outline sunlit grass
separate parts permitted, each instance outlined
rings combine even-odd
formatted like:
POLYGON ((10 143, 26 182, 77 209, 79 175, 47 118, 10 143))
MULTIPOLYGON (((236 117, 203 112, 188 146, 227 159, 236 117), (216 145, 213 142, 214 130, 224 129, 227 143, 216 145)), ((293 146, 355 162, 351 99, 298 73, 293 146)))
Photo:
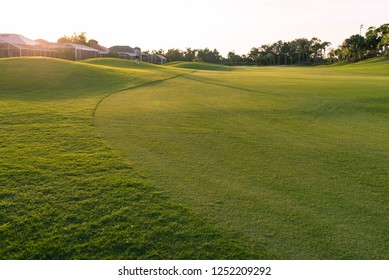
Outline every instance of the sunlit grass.
POLYGON ((0 259, 247 259, 387 259, 389 250, 388 168, 389 164, 389 83, 387 61, 378 59, 346 66, 316 67, 223 67, 201 63, 160 66, 114 59, 98 59, 77 63, 52 59, 0 59, 0 259))
POLYGON ((254 244, 264 244, 277 258, 290 259, 377 259, 388 258, 389 246, 388 172, 389 162, 389 89, 388 67, 383 63, 341 67, 303 67, 237 68, 232 72, 204 71, 198 71, 163 83, 121 92, 110 97, 100 104, 96 114, 96 123, 105 138, 157 187, 199 214, 210 219, 230 233, 237 233, 254 244))
POLYGON ((103 66, 49 59, 0 59, 0 259, 165 259, 254 258, 259 251, 264 257, 271 256, 262 246, 250 246, 237 235, 228 234, 187 207, 174 202, 165 194, 153 186, 102 139, 93 124, 93 114, 98 102, 116 92, 161 80, 174 77, 169 71, 144 73, 116 67, 103 66))

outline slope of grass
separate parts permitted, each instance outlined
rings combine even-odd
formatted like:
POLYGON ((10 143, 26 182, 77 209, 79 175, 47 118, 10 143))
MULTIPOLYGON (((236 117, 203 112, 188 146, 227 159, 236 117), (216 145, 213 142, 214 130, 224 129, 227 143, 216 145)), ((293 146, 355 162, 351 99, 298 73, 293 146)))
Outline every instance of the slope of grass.
POLYGON ((168 63, 164 66, 168 66, 176 68, 191 69, 199 70, 218 71, 233 71, 234 69, 235 68, 223 65, 215 64, 200 62, 170 62, 172 63, 168 63))
POLYGON ((346 73, 351 73, 355 74, 359 73, 363 75, 373 74, 374 75, 382 75, 386 76, 389 75, 389 58, 387 57, 379 57, 381 58, 376 58, 364 60, 356 63, 342 63, 331 65, 325 67, 332 68, 330 67, 337 68, 337 70, 343 71, 346 73))
POLYGON ((133 61, 121 59, 113 58, 106 58, 102 59, 98 58, 93 58, 95 59, 90 59, 82 61, 84 63, 105 66, 117 68, 122 68, 136 70, 161 70, 162 66, 160 65, 148 63, 144 63, 142 62, 138 64, 133 61))
POLYGON ((253 244, 264 246, 278 258, 287 259, 387 259, 389 250, 389 187, 389 86, 388 65, 384 62, 344 67, 280 68, 240 68, 234 72, 200 71, 175 78, 162 83, 120 92, 102 101, 96 113, 96 123, 103 136, 133 164, 134 168, 150 179, 152 185, 168 194, 200 215, 208 218, 231 234, 238 234, 253 244))
MULTIPOLYGON (((167 72, 149 71, 138 72, 134 70, 115 67, 111 67, 40 58, 0 59, 0 259, 195 259, 254 258, 258 251, 264 258, 273 256, 261 246, 248 246, 245 241, 238 240, 239 235, 227 234, 215 225, 196 214, 189 208, 172 201, 168 196, 149 184, 147 180, 135 170, 97 134, 92 118, 96 105, 105 98, 128 88, 133 88, 174 77, 167 72)), ((108 65, 114 61, 94 61, 99 64, 108 65)))

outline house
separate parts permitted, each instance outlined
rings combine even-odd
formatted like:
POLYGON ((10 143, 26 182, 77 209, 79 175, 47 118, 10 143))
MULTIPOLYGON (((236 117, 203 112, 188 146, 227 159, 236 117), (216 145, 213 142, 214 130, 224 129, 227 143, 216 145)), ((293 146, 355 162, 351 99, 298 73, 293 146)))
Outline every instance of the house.
POLYGON ((110 53, 115 54, 116 54, 118 58, 129 60, 135 60, 136 56, 135 53, 135 49, 128 46, 114 46, 109 48, 110 53))
POLYGON ((101 57, 101 54, 99 50, 83 45, 71 43, 64 43, 60 44, 52 44, 54 48, 58 51, 58 57, 77 61, 85 59, 93 58, 97 58, 101 57))
POLYGON ((151 60, 148 62, 159 64, 164 64, 168 61, 167 60, 164 56, 156 54, 151 54, 149 58, 151 60))
POLYGON ((89 47, 93 48, 97 50, 98 50, 100 58, 101 57, 105 57, 109 55, 109 49, 98 44, 94 43, 93 44, 89 44, 89 47))
POLYGON ((125 53, 135 53, 135 49, 128 46, 114 46, 109 48, 109 51, 113 53, 120 53, 118 52, 125 53))
POLYGON ((127 46, 114 46, 110 48, 109 47, 110 52, 117 54, 118 58, 130 60, 135 60, 138 56, 141 61, 146 62, 161 64, 163 64, 167 62, 166 58, 160 55, 154 54, 150 54, 146 52, 140 52, 142 51, 138 48, 134 48, 127 46))
POLYGON ((0 36, 0 58, 11 57, 34 56, 57 57, 57 51, 49 46, 33 40, 27 38, 21 35, 15 34, 6 34, 2 33, 0 36))
POLYGON ((38 56, 62 58, 79 61, 78 60, 101 57, 108 54, 108 49, 98 46, 99 49, 88 47, 88 46, 70 43, 56 43, 40 42, 29 39, 21 35, 15 34, 0 34, 0 58, 9 57, 34 56, 38 56))
POLYGON ((119 58, 131 60, 136 60, 137 58, 142 61, 146 62, 162 64, 166 63, 166 58, 160 55, 141 52, 140 48, 134 48, 127 46, 114 46, 108 49, 96 43, 89 46, 71 43, 52 43, 42 40, 35 41, 18 34, 6 34, 0 33, 0 58, 30 56, 39 56, 61 58, 78 61, 83 59, 96 58, 107 56, 111 53, 116 53, 119 58))

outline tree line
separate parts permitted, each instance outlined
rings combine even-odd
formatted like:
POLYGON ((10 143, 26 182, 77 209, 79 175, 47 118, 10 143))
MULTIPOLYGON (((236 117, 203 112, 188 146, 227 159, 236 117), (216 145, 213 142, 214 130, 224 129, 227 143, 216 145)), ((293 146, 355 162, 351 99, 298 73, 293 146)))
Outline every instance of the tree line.
POLYGON ((183 51, 178 49, 169 49, 166 53, 162 50, 156 51, 152 51, 166 57, 168 61, 194 61, 216 63, 220 63, 233 66, 238 65, 279 65, 302 64, 315 64, 322 63, 325 59, 326 48, 331 44, 328 42, 323 42, 317 38, 313 38, 309 40, 305 38, 300 38, 290 42, 278 41, 272 44, 265 44, 258 47, 252 47, 248 54, 240 55, 232 51, 228 52, 227 57, 222 57, 216 48, 212 51, 207 48, 203 49, 195 49, 187 48, 183 51))
POLYGON ((359 61, 364 59, 371 58, 379 56, 389 56, 389 24, 384 24, 377 28, 373 27, 369 27, 364 37, 360 34, 353 35, 346 39, 341 46, 336 49, 331 50, 328 54, 328 58, 330 62, 337 61, 343 61, 352 62, 359 61))
POLYGON ((174 49, 169 49, 166 53, 162 50, 152 52, 165 56, 169 62, 174 61, 195 61, 215 63, 220 63, 233 66, 238 65, 281 65, 304 64, 315 65, 345 61, 350 62, 354 62, 369 58, 389 55, 389 24, 384 24, 379 27, 369 27, 365 35, 353 35, 348 38, 339 46, 335 49, 330 49, 331 42, 322 41, 318 38, 306 39, 308 38, 299 38, 292 41, 284 41, 280 40, 271 44, 265 44, 258 47, 254 47, 246 54, 241 55, 237 54, 233 51, 228 52, 227 57, 222 57, 217 50, 186 48, 186 50, 174 49))
MULTIPOLYGON (((357 34, 345 39, 343 43, 335 49, 329 49, 331 43, 315 37, 311 39, 303 38, 299 38, 292 41, 284 41, 280 40, 271 44, 265 44, 258 47, 252 47, 250 51, 246 54, 241 55, 237 54, 233 51, 228 52, 227 57, 223 57, 216 49, 198 49, 186 48, 184 51, 176 48, 169 49, 165 52, 163 49, 144 52, 148 53, 152 53, 161 55, 167 58, 168 62, 180 61, 217 63, 234 66, 239 65, 261 65, 265 66, 280 65, 306 64, 313 65, 345 61, 350 62, 354 62, 369 58, 389 55, 389 24, 384 24, 379 27, 369 27, 365 35, 357 34)), ((78 34, 75 33, 71 36, 64 36, 58 39, 58 43, 75 43, 90 46, 98 44, 95 39, 88 40, 84 31, 78 34)))

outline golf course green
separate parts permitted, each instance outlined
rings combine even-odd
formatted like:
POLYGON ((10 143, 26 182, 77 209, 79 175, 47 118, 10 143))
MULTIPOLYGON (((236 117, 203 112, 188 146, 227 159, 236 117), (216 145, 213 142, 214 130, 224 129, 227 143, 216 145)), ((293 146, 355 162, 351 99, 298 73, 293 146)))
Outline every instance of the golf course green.
POLYGON ((202 63, 173 63, 162 66, 115 59, 94 59, 78 62, 39 58, 0 59, 0 259, 389 259, 389 59, 379 58, 352 64, 308 67, 232 67, 202 63))

